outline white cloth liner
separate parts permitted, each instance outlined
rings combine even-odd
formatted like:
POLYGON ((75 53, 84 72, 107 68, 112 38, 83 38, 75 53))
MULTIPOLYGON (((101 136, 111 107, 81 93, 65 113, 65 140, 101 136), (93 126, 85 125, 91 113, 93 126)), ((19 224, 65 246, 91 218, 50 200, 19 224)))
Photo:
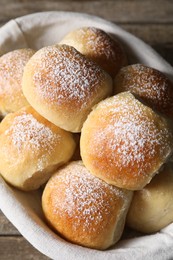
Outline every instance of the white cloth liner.
MULTIPOLYGON (((57 260, 96 260, 100 259, 109 260, 141 260, 145 259, 150 260, 152 259, 163 260, 173 259, 173 223, 154 235, 139 236, 123 239, 112 248, 105 251, 100 251, 86 248, 68 243, 53 232, 45 223, 41 208, 41 191, 27 192, 19 191, 11 187, 0 177, 0 207, 2 211, 6 216, 26 239, 38 250, 52 259, 57 260)), ((127 52, 130 63, 142 63, 155 68, 166 74, 173 80, 173 68, 159 55, 149 46, 139 39, 114 24, 97 17, 81 13, 63 12, 45 12, 43 13, 37 13, 18 18, 10 21, 0 29, 0 55, 12 50, 25 47, 29 47, 38 49, 44 46, 58 43, 66 33, 76 28, 84 26, 94 26, 100 28, 117 37, 122 41, 127 52)))

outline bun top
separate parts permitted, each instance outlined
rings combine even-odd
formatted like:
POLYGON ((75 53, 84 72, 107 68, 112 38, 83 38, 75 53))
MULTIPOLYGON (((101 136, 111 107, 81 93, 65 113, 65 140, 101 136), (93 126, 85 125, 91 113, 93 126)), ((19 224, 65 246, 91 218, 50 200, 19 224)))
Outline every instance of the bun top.
POLYGON ((30 60, 25 67, 23 79, 23 92, 30 104, 43 116, 58 126, 69 131, 80 131, 82 125, 93 105, 108 95, 112 90, 112 81, 109 75, 93 62, 86 58, 72 47, 64 45, 58 45, 56 46, 51 46, 45 47, 38 51, 30 60), (71 124, 75 124, 72 127, 71 124))
POLYGON ((25 151, 26 152, 28 151, 35 154, 34 157, 42 152, 40 151, 47 151, 48 153, 58 144, 60 140, 59 129, 55 126, 42 117, 31 107, 28 106, 19 111, 15 114, 10 114, 2 121, 2 125, 0 129, 6 138, 11 141, 15 150, 16 150, 18 154, 25 151))
POLYGON ((15 50, 8 53, 0 57, 0 112, 3 116, 4 115, 10 112, 14 112, 24 106, 28 105, 28 103, 24 96, 22 92, 22 78, 24 67, 28 61, 35 52, 34 50, 30 49, 18 49, 20 50, 15 50))
POLYGON ((56 46, 46 47, 38 52, 33 58, 27 66, 29 66, 31 62, 35 65, 33 79, 35 87, 43 100, 50 105, 59 104, 64 106, 70 110, 86 106, 89 100, 94 93, 97 92, 98 84, 103 80, 105 75, 103 74, 101 69, 94 64, 93 62, 86 59, 72 47, 63 45, 64 46, 56 46))
POLYGON ((90 174, 81 161, 76 162, 72 162, 58 170, 51 178, 47 184, 43 193, 42 202, 45 215, 49 223, 65 238, 77 244, 99 249, 104 249, 117 242, 122 232, 124 223, 119 224, 125 218, 132 196, 132 192, 112 186, 97 178, 90 174))
MULTIPOLYGON (((2 151, 0 154, 5 156, 3 157, 8 159, 11 155, 11 165, 15 166, 21 160, 22 164, 25 157, 26 171, 28 166, 28 163, 33 165, 35 163, 37 170, 43 170, 44 166, 46 160, 49 159, 54 161, 53 154, 55 158, 55 150, 61 145, 63 145, 63 139, 71 137, 72 139, 71 134, 61 129, 39 115, 32 107, 28 106, 28 107, 23 108, 15 113, 11 113, 4 118, 0 125, 0 133, 1 137, 0 139, 2 151), (32 163, 28 161, 32 159, 32 163)), ((72 140, 73 146, 74 141, 72 140)))
POLYGON ((17 187, 24 190, 31 190, 36 189, 49 178, 54 170, 58 168, 58 166, 64 164, 72 157, 75 147, 75 142, 72 136, 72 134, 56 126, 38 114, 32 107, 28 106, 21 109, 14 113, 9 113, 3 120, 0 125, 0 158, 1 162, 0 167, 0 171, 2 175, 8 182, 17 187))
POLYGON ((116 75, 120 68, 126 64, 127 64, 127 59, 121 43, 118 40, 111 37, 105 32, 102 30, 98 28, 92 27, 84 27, 77 29, 69 33, 61 40, 60 44, 66 44, 72 46, 87 57, 94 61, 113 77, 116 75))
POLYGON ((81 155, 85 165, 94 174, 99 174, 100 177, 113 184, 113 183, 119 187, 130 189, 140 189, 149 182, 154 174, 158 170, 172 150, 172 130, 166 120, 158 115, 151 109, 144 105, 128 92, 124 92, 100 102, 90 114, 87 119, 82 129, 81 142, 81 155))
POLYGON ((136 95, 140 98, 150 106, 157 111, 173 119, 173 84, 164 74, 157 70, 153 68, 148 67, 142 64, 134 64, 125 67, 120 70, 115 79, 114 84, 114 93, 124 92, 125 91, 129 91, 136 95))
POLYGON ((80 224, 86 232, 93 232, 95 227, 102 228, 101 225, 105 225, 105 221, 108 221, 107 216, 111 214, 112 210, 112 207, 117 207, 117 211, 121 207, 121 203, 116 205, 114 200, 117 196, 122 202, 126 199, 127 194, 131 194, 130 192, 110 185, 90 174, 88 170, 83 165, 82 161, 75 161, 77 162, 72 162, 58 171, 59 174, 54 174, 54 176, 50 179, 48 187, 51 189, 51 193, 52 203, 56 202, 54 206, 58 207, 59 214, 66 214, 70 217, 74 217, 78 219, 74 225, 74 230, 80 222, 80 224), (98 207, 102 215, 97 215, 97 211, 98 207), (61 193, 65 196, 60 196, 61 193), (60 185, 58 189, 58 184, 60 185))

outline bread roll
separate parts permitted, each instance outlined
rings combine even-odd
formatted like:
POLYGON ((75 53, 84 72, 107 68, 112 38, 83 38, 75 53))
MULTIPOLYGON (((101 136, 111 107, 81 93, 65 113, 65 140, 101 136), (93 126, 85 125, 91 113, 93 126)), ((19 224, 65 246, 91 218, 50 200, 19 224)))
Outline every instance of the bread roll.
POLYGON ((28 105, 28 103, 24 96, 22 92, 22 78, 24 67, 28 61, 35 52, 34 50, 30 49, 18 49, 20 50, 15 50, 8 53, 0 57, 0 116, 3 117, 10 112, 14 112, 23 107, 27 105, 28 105))
POLYGON ((143 188, 153 177, 172 152, 173 144, 172 129, 167 121, 162 117, 157 114, 150 108, 146 106, 139 101, 129 92, 124 92, 100 102, 89 115, 82 128, 80 144, 81 152, 81 156, 85 166, 92 174, 104 180, 110 184, 123 188, 133 190, 138 190, 143 188))
POLYGON ((6 181, 17 188, 24 190, 33 190, 39 188, 43 183, 47 181, 54 171, 61 165, 67 162, 73 154, 75 147, 75 143, 71 134, 54 125, 45 119, 30 107, 26 107, 16 112, 8 114, 3 120, 0 125, 0 148, 0 172, 6 181))
POLYGON ((87 57, 94 61, 99 65, 108 73, 114 78, 117 73, 121 67, 127 65, 127 60, 126 55, 122 46, 122 44, 117 38, 116 40, 110 37, 107 33, 100 29, 92 27, 83 27, 70 32, 61 40, 60 44, 66 44, 72 46, 87 57))
POLYGON ((173 164, 167 165, 162 169, 160 173, 155 176, 150 183, 141 190, 135 192, 130 209, 128 213, 127 221, 127 225, 132 228, 141 232, 148 233, 156 232, 167 226, 169 224, 173 222, 173 202, 172 204, 173 198, 173 164))
POLYGON ((73 48, 73 47, 63 45, 59 46, 53 46, 45 47, 38 51, 30 60, 25 67, 23 79, 23 91, 29 103, 44 117, 56 125, 68 131, 75 132, 80 132, 84 121, 91 110, 92 106, 109 95, 112 90, 112 81, 109 75, 102 70, 93 62, 87 59, 73 48))
POLYGON ((69 241, 86 247, 100 249, 102 250, 107 248, 116 243, 120 238, 123 231, 126 216, 132 197, 133 192, 121 189, 107 184, 101 180, 91 175, 83 165, 81 161, 76 161, 69 164, 58 170, 49 181, 46 186, 43 193, 42 200, 43 211, 48 222, 60 235, 69 241))
POLYGON ((148 67, 142 64, 135 64, 124 67, 120 70, 115 79, 114 84, 114 93, 116 94, 120 92, 129 91, 139 97, 151 107, 157 111, 173 119, 173 84, 164 74, 157 70, 153 68, 148 67))

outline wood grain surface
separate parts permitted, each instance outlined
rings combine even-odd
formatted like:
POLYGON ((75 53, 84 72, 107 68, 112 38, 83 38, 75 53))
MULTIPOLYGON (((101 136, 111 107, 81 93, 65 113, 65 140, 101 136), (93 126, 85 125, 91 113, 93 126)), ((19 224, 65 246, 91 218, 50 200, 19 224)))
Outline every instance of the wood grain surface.
POLYGON ((116 0, 83 1, 85 0, 71 1, 67 0, 63 1, 42 0, 38 1, 20 0, 1 0, 1 7, 0 16, 1 22, 7 21, 13 17, 15 17, 30 13, 41 11, 49 11, 54 10, 71 11, 84 12, 92 14, 97 15, 110 20, 114 22, 133 23, 162 23, 167 24, 173 22, 173 7, 172 0, 159 0, 155 1, 147 0, 144 1, 140 0, 116 0))
MULTIPOLYGON (((159 0, 155 1, 149 0, 117 0, 83 1, 71 1, 67 0, 63 1, 50 0, 52 1, 44 0, 40 1, 22 0, 0 0, 0 27, 11 19, 31 13, 46 11, 70 11, 87 13, 99 16, 115 23, 143 40, 149 44, 169 62, 173 65, 173 0, 159 0)), ((26 241, 1 212, 0 213, 0 260, 12 260, 50 259, 40 253, 26 241)))

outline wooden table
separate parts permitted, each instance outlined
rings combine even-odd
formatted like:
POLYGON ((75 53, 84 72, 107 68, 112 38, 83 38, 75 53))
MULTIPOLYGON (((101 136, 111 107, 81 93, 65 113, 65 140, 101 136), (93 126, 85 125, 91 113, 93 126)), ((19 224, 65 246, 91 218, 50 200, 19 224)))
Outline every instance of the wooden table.
MULTIPOLYGON (((66 1, 46 0, 0 0, 0 27, 11 19, 31 13, 43 11, 49 11, 54 10, 83 12, 96 15, 111 21, 119 25, 128 31, 139 37, 149 44, 169 62, 173 65, 173 0, 159 0, 155 1, 149 0, 141 1, 143 0, 111 0, 89 1, 82 0, 76 1, 64 0, 66 1)), ((40 253, 29 244, 19 233, 0 211, 0 260, 14 260, 49 259, 40 253)))

